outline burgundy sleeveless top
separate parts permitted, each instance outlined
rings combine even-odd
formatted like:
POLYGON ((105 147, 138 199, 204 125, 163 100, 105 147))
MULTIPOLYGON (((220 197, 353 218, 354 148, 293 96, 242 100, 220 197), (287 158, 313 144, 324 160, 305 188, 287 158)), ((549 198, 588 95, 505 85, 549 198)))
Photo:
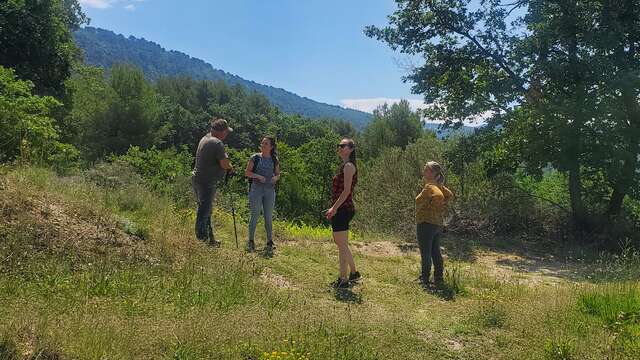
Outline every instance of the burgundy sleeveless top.
MULTIPOLYGON (((332 186, 332 203, 334 204, 341 194, 344 189, 344 165, 342 165, 338 174, 333 177, 332 186)), ((357 183, 357 169, 353 176, 351 187, 351 191, 346 199, 338 209, 342 209, 355 210, 355 208, 352 197, 354 189, 357 183)))

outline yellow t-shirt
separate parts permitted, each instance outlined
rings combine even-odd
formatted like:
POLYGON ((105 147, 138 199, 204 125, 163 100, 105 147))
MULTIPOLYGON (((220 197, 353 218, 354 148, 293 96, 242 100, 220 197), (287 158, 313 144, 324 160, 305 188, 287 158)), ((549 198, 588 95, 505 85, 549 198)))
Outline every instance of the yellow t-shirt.
POLYGON ((422 191, 416 198, 416 224, 429 223, 442 226, 444 225, 444 215, 446 211, 448 202, 453 198, 453 194, 449 189, 442 185, 438 185, 430 183, 426 183, 422 191))

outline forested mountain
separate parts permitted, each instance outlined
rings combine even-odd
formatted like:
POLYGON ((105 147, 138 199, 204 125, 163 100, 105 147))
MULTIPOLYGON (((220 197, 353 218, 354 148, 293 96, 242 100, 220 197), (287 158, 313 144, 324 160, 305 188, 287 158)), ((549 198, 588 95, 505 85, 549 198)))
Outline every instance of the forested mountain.
POLYGON ((424 122, 423 125, 424 129, 437 133, 435 134, 440 138, 445 138, 451 135, 458 134, 471 135, 475 132, 476 128, 474 127, 464 125, 457 129, 449 129, 451 128, 445 129, 441 128, 440 123, 428 122, 424 122))
POLYGON ((99 66, 109 69, 115 63, 129 63, 139 66, 148 78, 154 80, 162 76, 186 75, 198 79, 222 80, 231 85, 239 84, 250 90, 254 90, 266 96, 270 102, 284 112, 296 114, 312 118, 332 118, 345 120, 353 124, 357 128, 362 128, 371 118, 370 114, 363 112, 318 102, 295 94, 283 89, 257 83, 215 68, 210 64, 178 51, 166 50, 156 43, 140 38, 126 37, 107 30, 90 27, 84 27, 75 32, 75 37, 79 45, 84 51, 86 63, 99 66))

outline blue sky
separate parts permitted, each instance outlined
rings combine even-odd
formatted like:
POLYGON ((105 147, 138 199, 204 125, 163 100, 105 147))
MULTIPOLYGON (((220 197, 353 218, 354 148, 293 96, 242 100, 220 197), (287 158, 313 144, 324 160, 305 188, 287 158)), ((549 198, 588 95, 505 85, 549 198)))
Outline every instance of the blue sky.
POLYGON ((257 82, 282 88, 318 101, 346 106, 368 111, 388 99, 415 99, 414 106, 421 103, 421 96, 410 94, 410 85, 402 82, 409 59, 404 55, 391 51, 385 44, 364 36, 363 29, 366 25, 386 25, 386 16, 395 10, 394 0, 251 0, 190 0, 182 1, 160 0, 79 0, 91 21, 90 25, 154 41, 167 49, 180 51, 209 62, 215 67, 257 82))

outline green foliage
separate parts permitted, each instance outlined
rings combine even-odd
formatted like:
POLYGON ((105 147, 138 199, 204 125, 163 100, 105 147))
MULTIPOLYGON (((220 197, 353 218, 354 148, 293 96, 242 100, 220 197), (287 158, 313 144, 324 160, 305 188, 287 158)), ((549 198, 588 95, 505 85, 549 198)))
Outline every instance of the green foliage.
POLYGON ((443 147, 441 142, 432 136, 423 136, 404 150, 397 148, 390 148, 384 151, 379 157, 359 165, 359 184, 355 194, 356 207, 358 212, 356 222, 363 230, 386 234, 392 234, 407 239, 415 239, 415 197, 421 190, 423 186, 422 177, 422 170, 426 162, 432 160, 442 162, 443 147))
POLYGON ((305 159, 298 150, 286 145, 280 145, 279 150, 281 162, 281 178, 278 187, 276 205, 278 213, 287 218, 305 223, 317 223, 321 216, 321 210, 323 205, 323 201, 317 194, 322 191, 322 188, 316 188, 307 185, 312 182, 317 183, 318 181, 311 169, 305 161, 305 159))
POLYGON ((363 130, 362 139, 363 147, 366 157, 371 158, 377 157, 385 148, 392 147, 399 147, 403 149, 409 144, 418 139, 423 133, 422 125, 418 114, 412 111, 407 100, 402 100, 398 103, 390 106, 384 104, 374 111, 374 117, 371 123, 363 130))
POLYGON ((193 156, 184 147, 179 151, 175 149, 159 150, 154 147, 146 150, 133 146, 124 155, 111 157, 111 161, 116 162, 121 162, 132 167, 135 172, 141 176, 148 187, 153 190, 170 197, 176 201, 181 205, 191 205, 192 196, 190 180, 193 160, 193 156))
POLYGON ((411 1, 397 0, 398 8, 390 18, 390 27, 368 27, 366 33, 407 54, 420 56, 426 60, 423 65, 415 68, 407 78, 414 83, 414 91, 424 95, 425 101, 433 105, 426 110, 427 117, 453 124, 491 114, 487 130, 494 133, 491 153, 487 154, 494 164, 513 169, 523 164, 530 174, 537 176, 542 168, 549 164, 569 177, 567 185, 574 222, 583 230, 593 230, 601 216, 611 217, 619 214, 625 197, 639 182, 640 126, 636 120, 640 105, 637 100, 640 87, 638 78, 630 75, 640 70, 640 58, 636 56, 635 35, 638 31, 639 15, 629 2, 619 6, 603 5, 596 1, 570 2, 538 2, 524 1, 506 5, 499 2, 487 2, 478 8, 469 1, 430 1, 418 7, 411 1), (586 184, 599 179, 598 193, 608 194, 606 206, 585 203, 583 196, 592 192, 586 190, 586 184))
POLYGON ((28 162, 52 164, 58 170, 62 171, 72 166, 79 155, 73 146, 59 142, 59 133, 50 114, 61 104, 52 97, 32 95, 33 84, 29 81, 23 81, 16 78, 13 70, 0 66, 0 119, 0 162, 7 162, 19 159, 28 162))
POLYGON ((0 6, 0 65, 7 67, 14 68, 19 78, 31 80, 35 85, 36 94, 45 94, 58 96, 62 95, 64 82, 71 72, 72 65, 79 60, 80 54, 72 35, 72 31, 77 30, 81 24, 88 22, 77 0, 54 0, 48 1, 26 0, 4 0, 0 6))
POLYGON ((105 79, 102 70, 89 67, 81 67, 67 83, 67 97, 72 108, 63 124, 67 131, 67 135, 82 151, 83 157, 92 161, 100 159, 110 154, 122 155, 132 146, 149 147, 159 142, 157 138, 161 136, 163 130, 160 123, 162 102, 139 69, 124 64, 112 67, 109 79, 105 79))

